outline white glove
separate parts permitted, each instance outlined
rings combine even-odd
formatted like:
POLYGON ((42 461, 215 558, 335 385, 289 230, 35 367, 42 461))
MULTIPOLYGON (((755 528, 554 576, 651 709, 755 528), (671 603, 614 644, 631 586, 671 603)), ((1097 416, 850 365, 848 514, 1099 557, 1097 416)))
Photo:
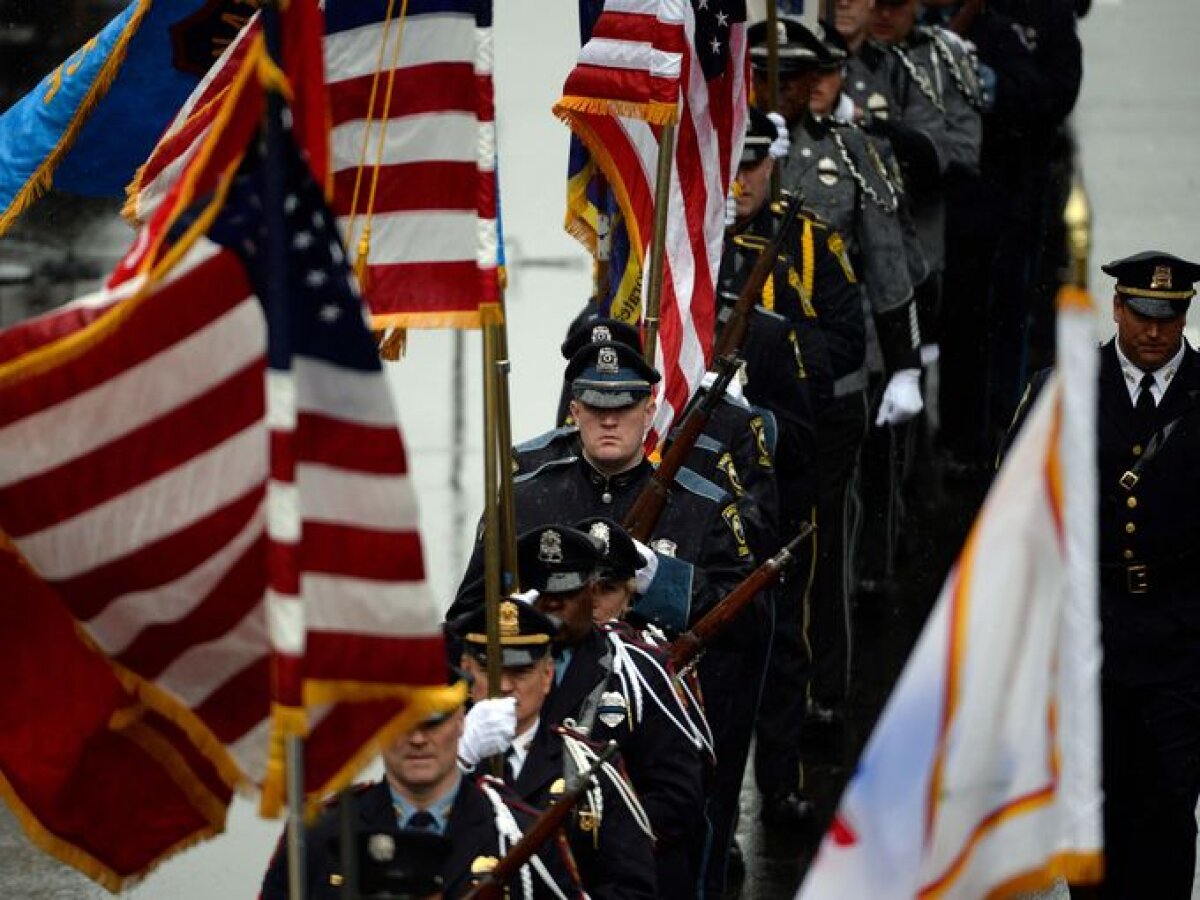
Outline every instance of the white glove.
POLYGON ((635 572, 634 585, 636 593, 643 594, 647 591, 656 574, 659 563, 657 555, 649 547, 634 538, 634 543, 639 554, 642 558, 644 564, 635 572))
POLYGON ((852 99, 844 93, 839 95, 839 99, 832 112, 832 117, 837 120, 846 123, 852 123, 854 119, 855 105, 852 99))
POLYGON ((767 113, 767 116, 776 127, 777 135, 769 147, 769 156, 773 159, 781 159, 786 157, 790 150, 790 136, 786 121, 780 113, 772 111, 767 113))
POLYGON ((532 606, 539 598, 540 594, 536 589, 531 589, 527 591, 511 595, 511 598, 519 602, 532 606))
POLYGON ((474 704, 465 716, 463 733, 458 743, 458 759, 466 768, 473 768, 484 758, 504 752, 512 743, 516 730, 516 697, 505 697, 484 700, 474 704))
POLYGON ((737 214, 737 203, 734 191, 733 182, 731 182, 730 189, 725 202, 725 212, 724 227, 729 228, 736 224, 737 214))
MULTIPOLYGON (((744 395, 742 385, 739 378, 735 377, 730 380, 726 390, 726 395, 738 399, 742 399, 744 395)), ((711 390, 717 379, 717 373, 707 370, 702 379, 700 386, 705 389, 711 390)))
POLYGON ((920 413, 924 407, 920 389, 920 369, 901 369, 892 375, 885 389, 875 423, 876 426, 892 426, 902 424, 910 420, 920 413))

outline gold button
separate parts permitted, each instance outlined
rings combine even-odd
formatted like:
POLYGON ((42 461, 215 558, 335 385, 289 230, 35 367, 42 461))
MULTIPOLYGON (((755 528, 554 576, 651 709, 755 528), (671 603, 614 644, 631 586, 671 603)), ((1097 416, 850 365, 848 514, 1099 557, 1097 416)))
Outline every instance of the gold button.
POLYGON ((330 886, 339 887, 343 886, 344 880, 343 875, 336 873, 331 873, 329 877, 330 886))
POLYGON ((1132 550, 1127 549, 1123 551, 1123 557, 1128 560, 1133 558, 1134 554, 1132 550))
POLYGON ((1139 456, 1142 454, 1143 450, 1142 446, 1139 444, 1133 446, 1132 451, 1135 456, 1139 456))
POLYGON ((1138 503, 1136 497, 1130 496, 1132 497, 1127 498, 1127 504, 1128 508, 1132 509, 1137 507, 1138 503))
POLYGON ((1126 523, 1125 528, 1126 533, 1131 534, 1136 533, 1136 527, 1134 523, 1130 522, 1131 523, 1126 523))

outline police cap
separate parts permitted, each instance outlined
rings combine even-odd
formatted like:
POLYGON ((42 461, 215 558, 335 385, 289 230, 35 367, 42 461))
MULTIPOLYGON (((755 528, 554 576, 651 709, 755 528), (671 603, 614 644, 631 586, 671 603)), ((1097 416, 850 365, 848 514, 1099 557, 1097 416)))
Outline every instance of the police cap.
POLYGON ((645 362, 640 353, 627 345, 611 341, 585 345, 572 357, 565 374, 574 398, 589 406, 600 408, 618 408, 628 406, 650 395, 652 388, 660 379, 660 374, 645 362))
MULTIPOLYGON (((797 73, 811 71, 828 64, 828 55, 820 39, 802 21, 780 16, 776 21, 778 67, 780 74, 797 73)), ((747 31, 747 39, 750 46, 749 54, 752 66, 759 71, 765 71, 768 65, 768 22, 763 21, 753 24, 747 31)))
MULTIPOLYGON (((532 665, 547 655, 553 637, 558 629, 553 621, 529 604, 515 599, 507 598, 499 603, 499 639, 501 650, 501 667, 506 668, 520 668, 532 665)), ((488 638, 486 607, 482 606, 454 620, 450 628, 461 639, 464 651, 486 667, 488 638)))
POLYGON ((766 114, 754 107, 750 107, 746 125, 746 131, 740 164, 756 163, 767 157, 772 143, 776 138, 778 133, 774 124, 766 114))
POLYGON ((825 19, 819 23, 819 36, 827 57, 826 61, 822 64, 822 68, 831 69, 840 67, 849 59, 850 55, 849 49, 845 39, 837 30, 835 26, 825 19))
POLYGON ((591 517, 575 523, 574 527, 596 539, 601 546, 601 558, 597 572, 599 578, 614 581, 624 581, 634 577, 638 569, 642 568, 644 563, 633 539, 624 528, 612 520, 605 517, 591 517))
POLYGON ((574 592, 584 587, 596 573, 602 558, 601 544, 588 534, 567 526, 549 525, 532 529, 519 536, 517 543, 518 568, 521 574, 522 587, 549 594, 574 592))
POLYGON ((1153 318, 1173 318, 1186 314, 1191 299, 1195 294, 1194 283, 1200 279, 1200 266, 1161 251, 1146 251, 1105 264, 1101 270, 1117 280, 1115 289, 1129 307, 1141 315, 1153 318))
POLYGON ((570 331, 560 348, 563 358, 569 360, 581 349, 589 344, 608 341, 625 344, 642 354, 642 341, 639 329, 634 325, 617 319, 605 317, 597 317, 584 320, 570 331))

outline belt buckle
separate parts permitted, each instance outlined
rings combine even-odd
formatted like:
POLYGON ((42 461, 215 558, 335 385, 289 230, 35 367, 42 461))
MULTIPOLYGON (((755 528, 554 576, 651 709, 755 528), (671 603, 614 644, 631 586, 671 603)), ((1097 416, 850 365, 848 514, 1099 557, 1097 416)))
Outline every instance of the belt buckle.
POLYGON ((1132 471, 1125 471, 1122 475, 1119 480, 1120 485, 1127 491, 1132 491, 1136 486, 1140 479, 1139 475, 1132 471))
POLYGON ((1127 589, 1130 594, 1144 594, 1148 593, 1148 570, 1145 564, 1129 565, 1126 570, 1127 574, 1127 589))

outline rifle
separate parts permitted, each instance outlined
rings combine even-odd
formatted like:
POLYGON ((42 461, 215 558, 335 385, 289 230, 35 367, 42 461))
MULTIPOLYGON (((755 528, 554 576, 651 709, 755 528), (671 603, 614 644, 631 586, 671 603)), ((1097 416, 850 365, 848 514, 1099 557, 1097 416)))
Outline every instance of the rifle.
POLYGON ((737 358, 748 331, 750 314, 758 302, 764 286, 793 227, 802 205, 799 195, 787 195, 783 203, 784 213, 773 238, 762 247, 751 271, 737 298, 714 352, 715 367, 718 374, 716 381, 703 399, 692 406, 653 475, 633 504, 622 525, 631 536, 642 542, 648 541, 664 508, 676 475, 693 448, 713 410, 724 395, 738 365, 737 358))
POLYGON ((630 509, 622 524, 625 530, 634 538, 644 543, 648 541, 664 509, 676 476, 701 434, 712 412, 724 396, 729 385, 738 370, 740 363, 735 357, 722 356, 716 359, 715 364, 718 375, 713 385, 699 402, 693 404, 658 466, 630 509))
POLYGON ((671 662, 680 670, 693 663, 706 646, 712 642, 760 592, 774 584, 795 562, 799 546, 816 531, 812 523, 804 522, 798 535, 774 556, 763 563, 688 630, 677 637, 670 645, 671 662))
POLYGON ((583 794, 585 789, 601 768, 616 753, 617 745, 611 740, 588 768, 573 778, 560 798, 539 815, 525 832, 523 836, 496 865, 491 871, 482 875, 480 880, 463 900, 503 900, 505 886, 517 873, 559 829, 583 794))

